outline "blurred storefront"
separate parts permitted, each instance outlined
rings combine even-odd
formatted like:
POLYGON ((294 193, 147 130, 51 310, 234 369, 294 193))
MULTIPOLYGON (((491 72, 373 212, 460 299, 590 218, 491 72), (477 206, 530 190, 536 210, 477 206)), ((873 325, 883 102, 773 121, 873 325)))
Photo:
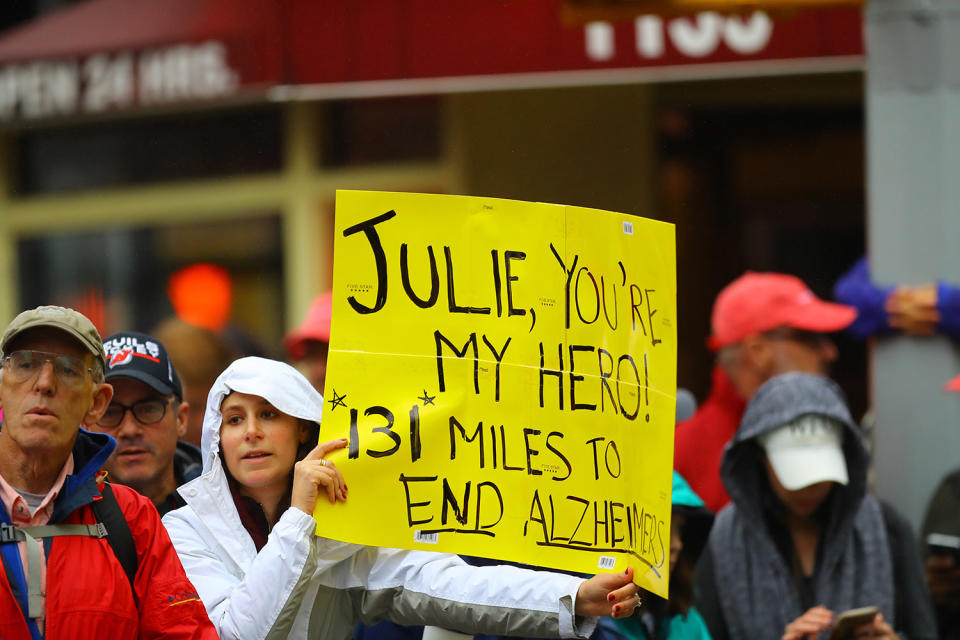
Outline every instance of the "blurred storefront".
POLYGON ((0 319, 26 306, 54 301, 97 310, 103 330, 148 329, 171 311, 165 288, 170 274, 187 264, 202 262, 224 266, 233 280, 233 321, 271 346, 300 318, 313 296, 330 286, 334 190, 347 188, 456 193, 557 202, 625 211, 678 223, 681 385, 705 390, 709 307, 718 288, 747 268, 793 271, 827 296, 833 279, 864 250, 862 19, 857 9, 811 9, 772 18, 760 12, 728 16, 707 12, 685 17, 642 15, 583 21, 557 0, 514 2, 418 0, 369 2, 290 0, 90 0, 70 3, 0 34, 0 319))

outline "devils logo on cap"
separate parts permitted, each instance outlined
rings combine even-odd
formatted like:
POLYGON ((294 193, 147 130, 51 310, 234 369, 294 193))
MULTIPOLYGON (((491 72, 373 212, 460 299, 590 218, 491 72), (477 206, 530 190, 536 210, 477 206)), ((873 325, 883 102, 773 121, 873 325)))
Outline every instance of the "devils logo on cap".
POLYGON ((114 368, 115 366, 128 364, 133 360, 133 349, 123 349, 112 355, 107 362, 110 369, 114 368))

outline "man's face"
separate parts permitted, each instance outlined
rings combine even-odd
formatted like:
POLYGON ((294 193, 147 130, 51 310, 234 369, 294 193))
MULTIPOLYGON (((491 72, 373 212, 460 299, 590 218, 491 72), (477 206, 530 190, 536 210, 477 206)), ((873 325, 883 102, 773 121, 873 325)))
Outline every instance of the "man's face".
POLYGON ((187 405, 177 402, 174 397, 162 395, 138 380, 124 377, 117 377, 110 380, 115 390, 110 409, 117 411, 143 403, 153 402, 163 409, 162 418, 151 424, 144 424, 139 421, 132 410, 125 410, 121 422, 116 427, 108 428, 99 424, 91 425, 91 430, 109 433, 117 439, 117 448, 105 465, 110 479, 133 488, 156 502, 161 501, 175 489, 174 462, 177 441, 186 431, 187 405))
POLYGON ((764 334, 771 342, 773 353, 773 369, 770 377, 789 372, 800 372, 828 376, 830 364, 837 359, 837 350, 835 344, 824 334, 783 327, 764 334))
POLYGON ((0 385, 0 402, 4 417, 0 438, 6 446, 12 444, 24 452, 51 455, 62 455, 71 450, 81 424, 88 425, 99 419, 109 402, 112 392, 110 385, 95 382, 87 368, 94 366, 94 357, 74 339, 66 333, 48 326, 25 330, 9 344, 6 355, 23 350, 32 350, 76 358, 84 364, 82 374, 75 384, 70 384, 57 374, 53 362, 44 362, 33 375, 21 380, 5 367, 0 385))

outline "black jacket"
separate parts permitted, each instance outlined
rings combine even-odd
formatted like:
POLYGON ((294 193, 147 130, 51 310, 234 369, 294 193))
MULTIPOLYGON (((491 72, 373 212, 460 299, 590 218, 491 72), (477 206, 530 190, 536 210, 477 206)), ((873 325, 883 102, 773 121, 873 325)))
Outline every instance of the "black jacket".
MULTIPOLYGON (((960 537, 960 469, 954 471, 944 478, 938 486, 928 506, 922 529, 922 541, 931 533, 951 535, 960 537)), ((936 606, 937 621, 942 640, 960 640, 960 610, 940 606, 936 606)))

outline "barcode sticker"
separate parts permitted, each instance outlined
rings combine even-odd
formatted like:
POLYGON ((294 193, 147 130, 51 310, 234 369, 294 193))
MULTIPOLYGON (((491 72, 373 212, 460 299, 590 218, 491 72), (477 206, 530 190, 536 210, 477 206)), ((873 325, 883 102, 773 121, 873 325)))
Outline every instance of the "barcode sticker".
POLYGON ((598 563, 598 568, 603 569, 613 569, 616 564, 616 558, 608 556, 600 556, 598 563))
POLYGON ((439 540, 439 534, 435 532, 429 533, 425 533, 419 530, 415 530, 414 535, 414 541, 420 543, 437 544, 439 540))
POLYGON ((623 233, 627 235, 633 235, 633 223, 630 221, 623 221, 623 233))

